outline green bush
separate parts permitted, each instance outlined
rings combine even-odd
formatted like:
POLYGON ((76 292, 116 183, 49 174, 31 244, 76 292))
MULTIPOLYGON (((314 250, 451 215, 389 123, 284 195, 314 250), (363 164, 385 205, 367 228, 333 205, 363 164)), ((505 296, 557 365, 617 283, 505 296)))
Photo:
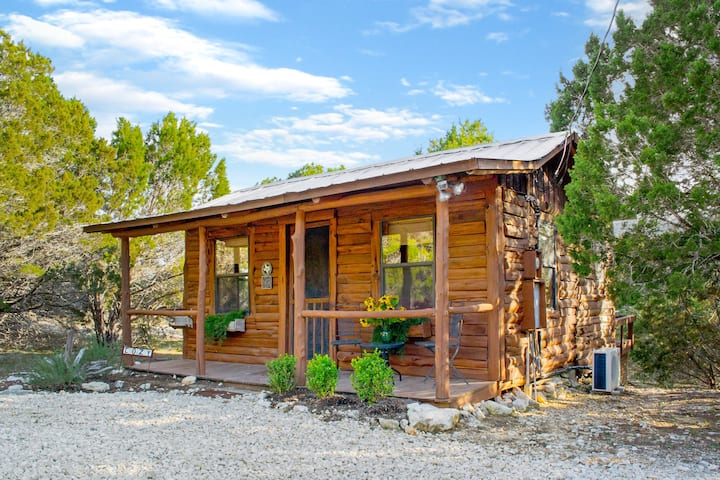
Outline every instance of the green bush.
POLYGON ((370 353, 366 352, 362 357, 357 357, 352 360, 351 364, 353 368, 353 372, 350 377, 352 386, 361 400, 371 404, 387 396, 392 395, 394 388, 393 371, 384 361, 377 351, 370 353))
POLYGON ((246 312, 242 311, 231 312, 223 314, 210 314, 205 317, 204 328, 206 339, 206 341, 215 341, 221 344, 227 337, 227 329, 230 323, 237 318, 243 318, 246 312))
POLYGON ((266 365, 270 389, 274 392, 280 394, 288 392, 294 389, 296 385, 295 378, 295 368, 297 360, 294 355, 286 354, 276 359, 268 362, 266 365))
POLYGON ((84 353, 84 348, 78 354, 74 360, 66 359, 63 353, 57 353, 39 360, 34 365, 30 373, 30 384, 43 389, 61 389, 68 386, 79 384, 85 380, 86 376, 86 372, 85 365, 82 361, 84 353))
POLYGON ((315 354, 312 360, 308 361, 306 372, 307 385, 308 389, 314 392, 319 398, 323 398, 334 395, 337 386, 338 378, 338 369, 332 359, 327 355, 321 355, 315 354))

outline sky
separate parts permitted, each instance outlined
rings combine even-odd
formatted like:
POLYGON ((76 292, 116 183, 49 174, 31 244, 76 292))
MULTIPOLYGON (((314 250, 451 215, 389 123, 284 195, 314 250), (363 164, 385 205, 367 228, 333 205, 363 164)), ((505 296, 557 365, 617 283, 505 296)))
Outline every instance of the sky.
MULTIPOLYGON (((83 102, 97 122, 97 135, 110 139, 120 116, 139 126, 145 131, 171 111, 192 121, 210 137, 214 153, 226 160, 232 190, 252 186, 269 177, 285 178, 291 172, 310 162, 329 167, 351 167, 410 156, 459 122, 480 119, 497 142, 548 133, 544 107, 557 96, 555 88, 561 71, 570 77, 572 66, 584 56, 584 46, 591 32, 601 37, 607 28, 615 0, 125 0, 0 0, 0 28, 35 52, 51 59, 55 69, 53 77, 63 95, 83 102)), ((620 1, 620 9, 640 22, 651 9, 645 0, 620 1)))

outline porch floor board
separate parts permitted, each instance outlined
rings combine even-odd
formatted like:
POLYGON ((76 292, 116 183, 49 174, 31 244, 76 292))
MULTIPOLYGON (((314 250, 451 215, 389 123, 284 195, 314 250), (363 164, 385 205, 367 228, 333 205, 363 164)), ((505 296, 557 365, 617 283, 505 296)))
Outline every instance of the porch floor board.
MULTIPOLYGON (((469 385, 458 379, 451 379, 450 392, 450 400, 443 402, 435 402, 435 385, 432 377, 425 381, 423 377, 404 375, 401 382, 396 375, 395 380, 394 397, 403 398, 433 403, 440 406, 459 407, 467 403, 472 403, 493 398, 497 393, 497 382, 468 379, 469 385)), ((206 375, 198 377, 207 380, 235 384, 257 389, 267 387, 268 383, 265 365, 261 365, 210 361, 206 361, 206 375)), ((180 376, 196 375, 196 361, 192 359, 173 359, 149 361, 137 363, 130 368, 137 371, 180 376)), ((355 393, 351 386, 350 377, 350 371, 340 370, 337 392, 342 393, 355 393)))

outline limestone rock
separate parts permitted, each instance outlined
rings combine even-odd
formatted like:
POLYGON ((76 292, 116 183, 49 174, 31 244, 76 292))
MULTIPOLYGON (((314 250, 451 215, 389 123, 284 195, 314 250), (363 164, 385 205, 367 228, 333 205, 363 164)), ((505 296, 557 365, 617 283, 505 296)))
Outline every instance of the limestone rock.
POLYGON ((484 403, 489 415, 502 416, 506 416, 511 415, 513 411, 512 408, 505 405, 492 400, 488 400, 484 402, 484 403))
POLYGON ((396 430, 400 428, 400 422, 394 419, 378 418, 378 422, 380 426, 384 429, 389 430, 396 430))
POLYGON ((8 386, 6 390, 4 390, 0 391, 0 395, 23 394, 28 393, 32 393, 32 390, 25 390, 22 384, 16 384, 8 386))
POLYGON ((419 403, 412 403, 408 405, 408 421, 410 427, 420 431, 434 433, 451 430, 457 425, 460 417, 460 411, 456 409, 446 408, 438 408, 429 404, 419 403))
POLYGON ((187 376, 183 378, 181 382, 182 385, 187 386, 192 385, 196 383, 197 379, 195 376, 187 376))
POLYGON ((82 383, 81 386, 82 389, 87 391, 99 393, 106 392, 110 389, 110 385, 108 383, 97 381, 82 383))

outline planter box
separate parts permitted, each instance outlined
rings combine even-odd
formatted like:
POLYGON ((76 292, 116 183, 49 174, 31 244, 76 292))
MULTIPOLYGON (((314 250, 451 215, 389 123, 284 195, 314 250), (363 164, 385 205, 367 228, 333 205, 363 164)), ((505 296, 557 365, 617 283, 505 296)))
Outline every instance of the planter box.
POLYGON ((177 316, 175 317, 170 317, 169 322, 169 326, 175 328, 193 328, 193 319, 189 316, 177 316))
POLYGON ((245 332, 246 327, 245 318, 240 318, 233 320, 229 325, 228 323, 227 331, 232 332, 245 332))

